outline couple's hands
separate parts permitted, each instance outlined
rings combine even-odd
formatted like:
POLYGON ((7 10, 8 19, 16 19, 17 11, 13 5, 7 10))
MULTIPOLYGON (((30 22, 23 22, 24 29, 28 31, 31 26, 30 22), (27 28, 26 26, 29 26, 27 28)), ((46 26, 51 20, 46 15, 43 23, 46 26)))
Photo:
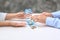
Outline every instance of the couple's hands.
POLYGON ((34 21, 42 23, 46 23, 46 18, 48 17, 52 17, 52 14, 50 13, 44 12, 39 15, 35 15, 31 17, 34 21))
MULTIPOLYGON (((32 18, 33 20, 38 22, 45 23, 46 21, 47 16, 48 17, 52 17, 52 14, 47 12, 44 12, 39 15, 32 16, 32 18)), ((18 18, 25 18, 29 16, 23 13, 25 12, 18 12, 15 17, 18 18)))
MULTIPOLYGON (((51 17, 53 16, 49 13, 45 12, 41 13, 40 15, 36 15, 31 17, 34 21, 44 23, 46 22, 46 19, 48 16, 51 17)), ((7 15, 7 19, 16 18, 23 19, 29 16, 27 15, 25 15, 24 12, 17 12, 19 13, 15 13, 11 14, 13 13, 7 15)), ((25 26, 27 24, 23 22, 24 23, 17 23, 13 22, 9 24, 12 26, 25 26)))
MULTIPOLYGON (((42 23, 46 23, 46 18, 48 17, 52 17, 52 14, 47 12, 44 12, 39 15, 36 15, 31 17, 34 21, 42 23)), ((29 16, 27 15, 25 15, 24 12, 18 12, 15 16, 15 18, 20 18, 24 19, 25 18, 29 16)), ((11 23, 13 27, 14 26, 25 26, 27 24, 23 23, 19 23, 21 24, 17 23, 11 23)))

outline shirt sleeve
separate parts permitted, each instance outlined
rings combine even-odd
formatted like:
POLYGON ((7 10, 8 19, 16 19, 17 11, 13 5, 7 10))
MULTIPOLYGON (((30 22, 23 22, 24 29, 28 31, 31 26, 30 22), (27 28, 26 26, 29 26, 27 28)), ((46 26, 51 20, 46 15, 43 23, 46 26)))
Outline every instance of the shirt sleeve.
POLYGON ((0 12, 0 21, 4 21, 6 17, 7 13, 4 13, 0 12))
POLYGON ((57 12, 53 12, 51 13, 53 17, 58 18, 60 18, 60 11, 55 11, 57 12))
POLYGON ((60 28, 60 19, 56 18, 48 17, 46 19, 46 25, 57 28, 60 28))

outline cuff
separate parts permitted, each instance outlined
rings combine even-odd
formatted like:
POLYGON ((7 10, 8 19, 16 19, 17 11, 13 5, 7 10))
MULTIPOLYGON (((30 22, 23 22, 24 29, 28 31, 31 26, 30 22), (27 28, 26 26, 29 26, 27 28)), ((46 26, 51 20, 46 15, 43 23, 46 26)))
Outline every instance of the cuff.
POLYGON ((7 13, 0 13, 0 21, 5 21, 5 20, 7 13))
POLYGON ((46 20, 46 25, 50 26, 54 26, 54 19, 51 17, 47 17, 46 20))

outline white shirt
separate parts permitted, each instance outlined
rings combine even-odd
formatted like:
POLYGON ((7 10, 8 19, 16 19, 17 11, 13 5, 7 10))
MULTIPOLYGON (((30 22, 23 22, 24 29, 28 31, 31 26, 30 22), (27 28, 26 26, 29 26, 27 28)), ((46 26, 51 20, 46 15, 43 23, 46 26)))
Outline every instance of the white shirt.
POLYGON ((0 21, 5 21, 5 20, 7 13, 0 12, 0 21))

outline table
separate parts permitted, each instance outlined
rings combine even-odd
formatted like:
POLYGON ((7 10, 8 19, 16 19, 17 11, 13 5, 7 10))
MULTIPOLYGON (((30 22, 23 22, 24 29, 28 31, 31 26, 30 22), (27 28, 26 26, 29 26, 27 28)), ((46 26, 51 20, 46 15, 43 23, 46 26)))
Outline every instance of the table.
POLYGON ((23 28, 19 27, 16 28, 12 27, 0 27, 0 40, 60 40, 60 29, 58 29, 46 26, 42 25, 40 25, 42 26, 35 29, 31 29, 30 27, 21 27, 23 28))
POLYGON ((53 28, 40 23, 39 25, 41 26, 35 29, 31 29, 27 24, 26 27, 21 27, 23 28, 19 27, 15 27, 17 28, 11 27, 0 27, 0 40, 60 40, 60 29, 53 28))

